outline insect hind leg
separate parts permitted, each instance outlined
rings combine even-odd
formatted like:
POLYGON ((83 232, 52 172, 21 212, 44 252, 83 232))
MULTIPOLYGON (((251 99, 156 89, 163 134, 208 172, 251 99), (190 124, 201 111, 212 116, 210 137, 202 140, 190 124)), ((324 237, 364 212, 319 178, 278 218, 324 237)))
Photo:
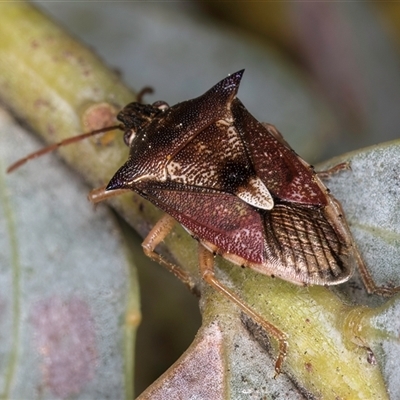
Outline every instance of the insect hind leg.
POLYGON ((356 253, 356 260, 359 272, 361 276, 363 282, 366 289, 369 294, 375 294, 384 297, 390 297, 399 292, 400 292, 400 286, 393 287, 387 286, 378 286, 375 282, 369 270, 365 264, 357 248, 356 253))
POLYGON ((279 375, 281 371, 282 365, 286 356, 288 347, 287 336, 284 332, 279 329, 274 325, 263 318, 247 305, 234 293, 220 282, 214 273, 214 255, 202 245, 199 243, 199 265, 202 279, 204 279, 208 284, 231 300, 233 302, 256 323, 262 327, 268 333, 274 337, 278 341, 279 347, 278 357, 275 364, 275 377, 279 375))
MULTIPOLYGON (((351 237, 350 230, 346 222, 346 228, 348 236, 351 240, 354 252, 356 264, 364 285, 366 289, 369 294, 374 294, 379 295, 384 297, 388 297, 392 296, 400 291, 400 286, 395 287, 383 286, 378 286, 375 282, 368 268, 363 259, 355 242, 351 237)), ((336 199, 332 199, 336 208, 337 208, 339 215, 344 215, 343 209, 340 203, 336 199)))

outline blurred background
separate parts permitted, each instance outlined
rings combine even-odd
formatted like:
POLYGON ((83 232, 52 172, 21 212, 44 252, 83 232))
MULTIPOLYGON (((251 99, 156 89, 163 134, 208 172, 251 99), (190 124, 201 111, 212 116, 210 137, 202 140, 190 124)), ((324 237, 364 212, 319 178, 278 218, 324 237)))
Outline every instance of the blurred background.
MULTIPOLYGON (((50 14, 73 34, 81 39, 111 66, 119 71, 127 84, 137 91, 150 84, 156 91, 146 101, 164 100, 171 104, 198 96, 227 75, 242 68, 246 69, 239 93, 240 99, 257 119, 275 124, 296 151, 309 162, 314 163, 335 155, 399 137, 400 133, 400 3, 390 2, 225 2, 221 1, 175 2, 34 2, 38 7, 50 14)), ((136 238, 132 246, 136 246, 141 290, 143 321, 138 334, 136 368, 136 393, 140 393, 177 359, 192 341, 200 322, 197 300, 187 292, 181 283, 157 265, 152 265, 140 251, 140 238, 136 238)))

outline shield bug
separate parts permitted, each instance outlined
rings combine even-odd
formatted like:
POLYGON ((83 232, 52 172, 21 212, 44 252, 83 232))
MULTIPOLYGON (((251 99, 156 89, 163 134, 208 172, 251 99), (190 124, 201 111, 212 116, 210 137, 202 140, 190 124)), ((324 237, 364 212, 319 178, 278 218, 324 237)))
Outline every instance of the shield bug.
MULTIPOLYGON (((229 298, 279 342, 279 352, 275 367, 278 375, 287 350, 286 335, 247 306, 236 294, 221 283, 214 273, 214 255, 217 254, 238 265, 300 285, 335 285, 347 281, 357 265, 368 291, 390 296, 397 289, 381 288, 376 287, 354 243, 340 205, 331 195, 311 166, 299 157, 284 140, 273 125, 259 123, 236 97, 244 70, 240 70, 222 80, 200 97, 169 107, 167 103, 161 101, 148 105, 137 102, 128 104, 117 116, 122 125, 106 128, 110 130, 118 127, 124 131, 124 141, 131 148, 128 160, 115 174, 106 187, 93 191, 90 197, 93 202, 101 201, 120 191, 133 190, 167 213, 153 228, 143 242, 144 251, 148 256, 162 264, 193 289, 192 280, 182 269, 162 258, 155 250, 171 230, 177 220, 199 243, 199 265, 201 276, 206 282, 229 298)), ((44 149, 25 158, 11 166, 9 171, 48 150, 44 149)), ((99 132, 95 131, 67 141, 71 142, 99 132)), ((62 142, 48 148, 54 148, 66 143, 62 142)))

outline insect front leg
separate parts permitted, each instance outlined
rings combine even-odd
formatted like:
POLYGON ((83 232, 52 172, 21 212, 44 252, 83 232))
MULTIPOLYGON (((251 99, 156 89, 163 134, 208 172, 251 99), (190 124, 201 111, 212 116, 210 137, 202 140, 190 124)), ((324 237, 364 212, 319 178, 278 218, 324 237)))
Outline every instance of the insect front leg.
POLYGON ((104 186, 102 187, 91 190, 89 194, 88 193, 88 198, 91 203, 96 204, 106 200, 110 198, 118 196, 122 194, 130 192, 130 190, 122 189, 110 191, 106 191, 106 187, 104 186))
POLYGON ((202 245, 199 243, 199 265, 201 276, 208 284, 231 300, 256 323, 262 327, 263 329, 277 340, 279 344, 279 350, 278 357, 275 364, 275 377, 279 375, 281 371, 282 365, 286 356, 288 347, 287 336, 285 333, 259 315, 242 301, 239 297, 219 281, 214 272, 214 255, 202 245))
MULTIPOLYGON (((197 294, 196 285, 190 276, 183 269, 176 265, 165 260, 162 256, 155 252, 155 248, 161 243, 170 232, 175 224, 175 220, 169 215, 165 214, 155 225, 143 241, 142 246, 145 254, 150 258, 165 267, 171 272, 187 286, 191 292, 197 294)), ((88 196, 90 201, 95 204, 108 199, 131 191, 127 189, 119 189, 107 191, 105 187, 101 187, 91 191, 88 196)))
POLYGON ((176 222, 175 219, 165 213, 164 216, 157 222, 143 241, 142 246, 146 255, 166 268, 171 272, 187 286, 192 293, 197 293, 196 286, 191 277, 180 267, 166 260, 159 254, 155 252, 155 248, 160 244, 171 231, 176 222))

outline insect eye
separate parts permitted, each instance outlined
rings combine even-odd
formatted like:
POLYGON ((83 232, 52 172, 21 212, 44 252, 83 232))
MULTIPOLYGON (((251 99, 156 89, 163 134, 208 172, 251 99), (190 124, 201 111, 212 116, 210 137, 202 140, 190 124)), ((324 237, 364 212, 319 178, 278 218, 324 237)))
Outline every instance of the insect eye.
POLYGON ((168 103, 164 102, 166 101, 157 101, 152 104, 153 107, 157 108, 161 111, 164 111, 168 109, 169 107, 168 103))
POLYGON ((129 147, 130 147, 132 142, 136 135, 136 131, 132 129, 128 129, 130 130, 126 130, 124 133, 123 139, 125 144, 129 147))

